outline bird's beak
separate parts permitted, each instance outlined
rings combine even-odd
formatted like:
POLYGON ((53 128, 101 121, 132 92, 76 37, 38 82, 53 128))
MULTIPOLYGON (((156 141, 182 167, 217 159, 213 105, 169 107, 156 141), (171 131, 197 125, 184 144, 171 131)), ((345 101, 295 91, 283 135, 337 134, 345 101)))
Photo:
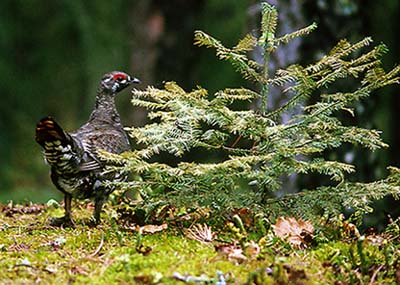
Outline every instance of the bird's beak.
POLYGON ((141 83, 141 81, 137 78, 131 78, 130 82, 131 84, 134 83, 141 83))

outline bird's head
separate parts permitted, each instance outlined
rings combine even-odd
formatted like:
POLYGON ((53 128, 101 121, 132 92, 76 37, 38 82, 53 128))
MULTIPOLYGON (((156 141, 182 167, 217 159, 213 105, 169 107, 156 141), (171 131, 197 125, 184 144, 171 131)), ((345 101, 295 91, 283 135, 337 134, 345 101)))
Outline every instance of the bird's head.
POLYGON ((140 80, 129 75, 123 72, 118 71, 114 71, 104 75, 101 81, 100 88, 105 92, 114 94, 119 92, 124 89, 128 86, 133 83, 140 83, 140 80))

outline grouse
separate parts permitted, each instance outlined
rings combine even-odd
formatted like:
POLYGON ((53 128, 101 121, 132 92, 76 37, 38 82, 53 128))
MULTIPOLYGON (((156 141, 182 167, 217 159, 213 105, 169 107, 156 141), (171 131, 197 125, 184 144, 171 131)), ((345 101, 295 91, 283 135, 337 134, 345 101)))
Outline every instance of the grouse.
POLYGON ((129 140, 123 129, 115 104, 115 95, 131 84, 140 82, 137 78, 133 78, 124 72, 114 71, 104 75, 100 83, 97 93, 95 106, 87 122, 74 132, 65 132, 52 117, 45 117, 37 123, 35 140, 44 148, 44 156, 51 168, 51 179, 56 188, 64 194, 65 215, 60 218, 53 218, 50 224, 59 226, 63 225, 70 226, 74 225, 71 215, 71 198, 83 199, 90 198, 95 202, 93 217, 96 224, 100 223, 100 215, 103 204, 114 189, 111 185, 107 187, 105 181, 123 181, 127 177, 122 173, 115 173, 105 172, 105 165, 98 155, 98 150, 104 150, 108 152, 118 154, 130 150, 129 140))

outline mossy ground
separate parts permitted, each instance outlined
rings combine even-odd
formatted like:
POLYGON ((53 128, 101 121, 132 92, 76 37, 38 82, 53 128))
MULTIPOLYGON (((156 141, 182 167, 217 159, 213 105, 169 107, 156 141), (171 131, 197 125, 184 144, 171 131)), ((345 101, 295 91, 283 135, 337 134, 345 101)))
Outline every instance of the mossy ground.
MULTIPOLYGON (((342 240, 331 240, 317 241, 318 233, 315 242, 306 249, 294 249, 288 244, 274 237, 271 230, 265 237, 255 234, 253 239, 250 234, 244 239, 248 241, 252 239, 260 246, 260 253, 254 254, 244 251, 240 258, 223 254, 215 249, 215 243, 203 243, 188 238, 184 230, 171 226, 167 229, 153 234, 140 233, 134 229, 122 229, 111 217, 110 204, 106 208, 102 224, 96 227, 89 227, 84 221, 90 217, 92 208, 83 204, 74 209, 76 220, 76 227, 66 229, 47 226, 48 217, 62 214, 62 209, 39 205, 19 206, 0 206, 0 284, 65 284, 69 283, 82 284, 185 284, 218 284, 255 284, 400 284, 399 246, 396 236, 385 234, 375 235, 376 243, 362 239, 346 238, 342 240), (178 276, 186 281, 181 281, 174 277, 178 276)), ((224 230, 212 229, 220 236, 225 235, 224 230)), ((226 232, 228 236, 232 237, 232 233, 226 232)))

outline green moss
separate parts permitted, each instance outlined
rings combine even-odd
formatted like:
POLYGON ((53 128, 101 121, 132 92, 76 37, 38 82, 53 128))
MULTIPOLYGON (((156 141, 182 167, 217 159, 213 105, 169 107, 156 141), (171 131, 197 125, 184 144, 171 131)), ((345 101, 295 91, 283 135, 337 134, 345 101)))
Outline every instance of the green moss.
MULTIPOLYGON (((46 226, 48 218, 58 210, 43 207, 35 213, 12 212, 0 205, 0 284, 29 284, 37 282, 44 284, 88 283, 93 284, 173 284, 182 283, 171 277, 176 274, 209 280, 213 285, 217 279, 217 272, 222 272, 228 284, 322 284, 332 284, 336 281, 369 283, 375 271, 374 281, 378 284, 391 283, 394 279, 399 249, 398 243, 386 242, 375 245, 367 240, 359 239, 351 239, 344 241, 332 241, 318 244, 305 250, 295 250, 285 243, 275 239, 272 243, 262 245, 262 254, 257 257, 251 257, 239 263, 217 253, 213 245, 201 243, 190 239, 173 228, 154 234, 139 235, 137 231, 117 228, 108 215, 104 215, 104 222, 96 228, 88 227, 84 222, 93 209, 81 206, 74 210, 77 225, 75 229, 63 229, 46 226)), ((218 231, 220 236, 225 233, 218 231)), ((106 211, 111 211, 108 205, 106 211)))

